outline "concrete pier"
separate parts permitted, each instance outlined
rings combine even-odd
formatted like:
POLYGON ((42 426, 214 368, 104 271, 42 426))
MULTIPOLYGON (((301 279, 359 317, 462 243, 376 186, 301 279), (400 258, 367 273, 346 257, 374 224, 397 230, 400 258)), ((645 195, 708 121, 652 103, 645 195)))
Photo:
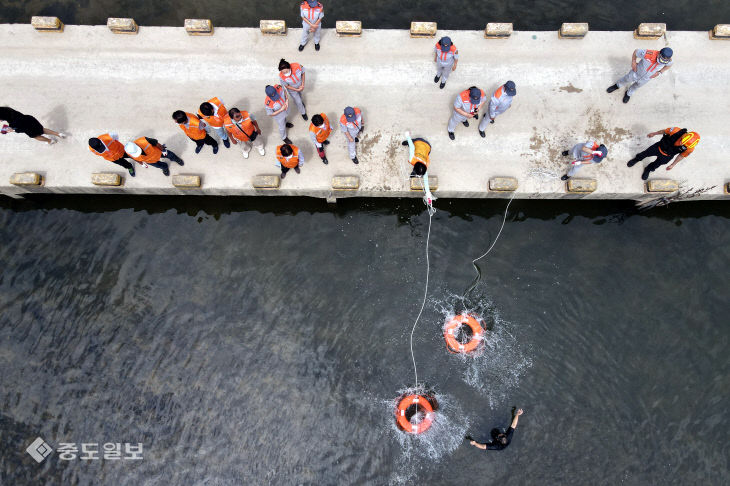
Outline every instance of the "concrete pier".
POLYGON ((437 197, 463 198, 512 197, 512 191, 490 190, 490 178, 516 178, 516 198, 644 199, 658 197, 641 181, 642 163, 628 169, 626 161, 653 142, 645 134, 673 125, 700 132, 702 139, 694 153, 669 172, 662 166, 650 178, 676 181, 681 196, 702 199, 730 198, 724 189, 730 178, 730 117, 727 110, 730 97, 730 43, 710 39, 707 32, 668 32, 659 40, 639 40, 630 32, 588 32, 583 39, 561 39, 557 32, 513 32, 508 38, 485 38, 485 31, 438 31, 435 38, 411 38, 408 30, 363 30, 361 37, 340 37, 333 29, 324 31, 319 53, 309 44, 303 52, 297 52, 301 29, 289 29, 286 36, 264 36, 258 28, 217 28, 211 36, 192 36, 182 27, 141 27, 136 35, 115 35, 105 26, 68 26, 57 36, 38 32, 29 24, 0 25, 2 104, 35 116, 48 128, 70 133, 69 138, 51 147, 17 134, 0 135, 0 194, 15 195, 29 192, 137 194, 294 195, 324 198, 353 197, 420 197, 421 193, 411 190, 406 148, 400 145, 405 129, 433 144, 430 174, 438 178, 437 197), (275 188, 254 188, 256 176, 278 175, 274 152, 281 139, 263 108, 265 85, 277 83, 279 58, 304 64, 308 78, 304 96, 309 116, 324 111, 335 126, 346 105, 361 107, 366 129, 358 148, 360 164, 356 167, 347 156, 345 137, 336 126, 327 150, 329 165, 322 164, 309 140, 308 127, 291 103, 290 136, 307 160, 300 174, 291 173, 275 188), (263 129, 267 155, 263 158, 254 149, 246 160, 235 145, 214 156, 207 145, 199 155, 171 118, 174 109, 196 112, 200 103, 214 96, 255 115, 263 129), (177 187, 157 169, 137 166, 137 177, 89 152, 86 139, 108 131, 116 131, 123 142, 145 135, 159 139, 185 160, 184 168, 171 163, 172 175, 199 176, 200 187, 177 187), (480 137, 474 120, 469 128, 458 125, 455 142, 448 139, 446 127, 454 97, 473 84, 490 94, 507 79, 515 80, 518 92, 511 109, 488 127, 486 140, 480 137), (673 69, 638 90, 627 106, 621 102, 623 90, 608 95, 604 90, 628 71, 634 48, 659 48, 670 45, 675 52, 673 69), (569 192, 567 184, 558 178, 566 172, 568 159, 559 153, 588 138, 607 145, 610 154, 601 164, 582 167, 575 178, 595 180, 595 185, 579 181, 592 192, 569 192), (434 81, 433 46, 441 35, 450 35, 460 52, 460 63, 442 91, 434 81), (14 173, 39 173, 42 185, 20 186, 9 183, 14 173), (116 173, 124 178, 119 186, 94 185, 93 173, 116 173), (333 181, 354 180, 341 178, 358 177, 357 189, 333 189, 333 181))

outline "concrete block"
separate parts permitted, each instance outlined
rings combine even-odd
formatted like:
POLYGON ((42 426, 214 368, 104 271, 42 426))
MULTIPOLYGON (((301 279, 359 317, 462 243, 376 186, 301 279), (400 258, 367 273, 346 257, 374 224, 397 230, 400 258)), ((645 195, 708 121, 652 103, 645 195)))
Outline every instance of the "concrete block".
POLYGON ((107 26, 113 33, 118 34, 138 34, 138 26, 135 21, 131 18, 107 18, 107 26))
POLYGON ((489 190, 497 192, 510 192, 515 191, 518 187, 518 180, 513 177, 494 177, 489 180, 489 190))
POLYGON ((359 187, 359 176, 334 176, 332 179, 332 189, 337 190, 357 190, 359 187))
POLYGON ((184 189, 199 188, 201 187, 201 178, 199 175, 189 174, 181 174, 177 175, 172 175, 172 183, 175 187, 184 189))
POLYGON ((510 37, 513 31, 513 23, 487 23, 484 34, 484 38, 505 38, 510 37))
POLYGON ((646 188, 647 192, 659 192, 664 193, 675 192, 679 190, 678 182, 674 180, 664 179, 653 179, 646 182, 646 188))
POLYGON ((724 186, 724 190, 725 194, 730 194, 730 182, 726 182, 724 186))
POLYGON ((116 173, 92 173, 91 180, 94 185, 101 186, 118 186, 122 185, 123 181, 123 177, 116 173))
POLYGON ((21 186, 38 186, 43 184, 43 179, 41 175, 37 173, 31 172, 25 172, 21 173, 14 173, 10 178, 9 182, 14 185, 21 186))
POLYGON ((210 19, 184 19, 184 25, 185 29, 189 35, 199 36, 202 35, 213 35, 213 25, 210 19))
POLYGON ((61 33, 64 29, 64 25, 58 17, 38 16, 33 16, 31 20, 31 24, 37 31, 42 32, 46 32, 61 33))
POLYGON ((279 175, 257 175, 252 178, 252 186, 256 189, 279 189, 281 180, 279 175))
POLYGON ((717 40, 730 40, 730 24, 717 24, 710 33, 710 39, 717 40))
POLYGON ((571 193, 590 193, 594 192, 597 188, 597 182, 595 179, 579 178, 570 178, 567 182, 567 191, 571 193))
POLYGON ((427 38, 435 36, 437 31, 437 22, 411 22, 410 35, 412 37, 422 37, 427 38))
POLYGON ((262 34, 267 35, 287 35, 287 31, 286 22, 283 20, 260 20, 260 30, 262 34))
POLYGON ((336 23, 336 32, 338 36, 345 37, 357 37, 361 36, 362 32, 362 28, 361 21, 339 21, 339 19, 336 23))
POLYGON ((641 39, 658 39, 664 35, 666 31, 666 23, 641 23, 638 27, 634 32, 634 38, 641 39))
MULTIPOLYGON (((420 177, 410 177, 410 191, 423 191, 424 189, 423 179, 420 177)), ((438 190, 438 177, 429 175, 428 179, 429 183, 429 188, 432 192, 438 190)))
POLYGON ((589 30, 589 23, 563 23, 559 31, 559 38, 569 38, 576 39, 585 37, 589 30))

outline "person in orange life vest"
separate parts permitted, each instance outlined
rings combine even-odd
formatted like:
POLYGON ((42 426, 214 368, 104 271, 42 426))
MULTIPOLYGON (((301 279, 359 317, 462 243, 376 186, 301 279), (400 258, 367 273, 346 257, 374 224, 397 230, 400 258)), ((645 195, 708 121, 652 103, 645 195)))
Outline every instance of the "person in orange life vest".
POLYGON ((227 112, 223 101, 216 97, 202 103, 199 108, 199 118, 205 121, 208 126, 217 133, 218 137, 222 140, 225 147, 230 149, 230 143, 228 139, 227 133, 223 125, 224 118, 227 112))
POLYGON ((287 135, 287 128, 293 127, 293 124, 289 123, 287 119, 289 112, 289 105, 287 96, 284 88, 279 85, 273 86, 267 85, 265 89, 266 94, 265 105, 266 113, 274 119, 277 123, 280 135, 283 141, 288 144, 292 144, 287 135))
POLYGON ((348 141, 348 147, 349 155, 354 164, 358 164, 359 162, 356 156, 356 145, 359 141, 358 137, 364 129, 364 125, 362 119, 361 111, 358 107, 353 108, 348 106, 345 109, 343 114, 340 119, 340 129, 345 135, 348 141))
POLYGON ((301 94, 305 86, 305 72, 303 66, 297 63, 289 63, 282 58, 278 66, 279 72, 279 76, 291 99, 293 99, 303 119, 307 121, 308 119, 305 106, 301 94))
POLYGON ((316 148, 320 157, 324 164, 328 164, 324 148, 324 145, 331 143, 327 140, 332 130, 330 123, 327 117, 324 113, 313 115, 309 129, 310 133, 310 137, 316 148))
POLYGON ((296 173, 300 174, 300 168, 305 162, 303 155, 300 153, 299 148, 291 144, 284 144, 277 147, 276 156, 278 161, 276 165, 281 168, 281 179, 285 178, 286 174, 290 169, 294 169, 296 173))
POLYGON ((300 15, 302 19, 302 35, 299 48, 299 52, 303 50, 309 39, 309 34, 313 33, 316 52, 320 50, 321 30, 322 32, 321 22, 324 16, 322 4, 316 0, 303 0, 300 5, 300 15))
POLYGON ((489 103, 487 112, 484 115, 479 125, 479 133, 482 138, 486 138, 485 130, 488 123, 493 124, 496 116, 500 115, 505 112, 510 108, 513 99, 516 94, 516 86, 514 82, 510 80, 498 88, 492 96, 489 103))
POLYGON ((669 163, 676 155, 676 159, 665 170, 671 170, 674 166, 693 152, 700 140, 700 135, 696 132, 690 132, 685 129, 681 129, 677 127, 671 127, 647 134, 648 139, 649 138, 662 134, 662 139, 637 155, 626 164, 630 167, 647 157, 656 156, 655 161, 647 165, 642 174, 642 179, 647 180, 650 173, 662 165, 669 163))
POLYGON ((673 63, 672 61, 673 51, 670 47, 665 47, 659 51, 642 49, 636 49, 632 55, 632 67, 630 71, 613 85, 606 89, 610 93, 624 86, 629 86, 623 98, 623 103, 628 103, 629 99, 637 89, 669 69, 673 63))
POLYGON ((263 141, 261 137, 261 130, 257 122, 252 115, 245 111, 242 112, 236 107, 230 109, 225 118, 225 126, 231 137, 232 144, 237 144, 240 142, 243 157, 247 159, 252 146, 257 148, 260 155, 265 156, 265 151, 263 141))
POLYGON ((441 79, 440 89, 444 88, 447 80, 451 72, 455 70, 457 66, 459 57, 458 51, 451 41, 450 37, 444 37, 439 40, 435 47, 435 56, 434 61, 436 64, 437 72, 433 82, 436 83, 441 79))
POLYGON ((467 127, 469 126, 468 118, 473 118, 478 119, 478 112, 487 99, 485 91, 473 86, 458 94, 453 104, 453 110, 452 115, 448 123, 447 128, 448 133, 451 140, 455 139, 454 131, 458 122, 460 122, 467 127))
POLYGON ((214 155, 218 153, 218 144, 205 130, 207 124, 196 116, 192 114, 177 110, 172 115, 173 120, 177 123, 181 129, 196 145, 195 153, 199 154, 205 144, 212 146, 214 155))
POLYGON ((406 140, 402 142, 402 146, 409 146, 409 162, 414 167, 409 177, 422 177, 426 174, 430 161, 431 144, 423 138, 417 138, 411 139, 409 132, 405 132, 406 140))
POLYGON ((561 152, 564 157, 572 154, 573 159, 569 171, 561 177, 561 180, 566 180, 573 176, 579 169, 583 165, 589 165, 595 163, 599 163, 607 156, 607 149, 604 144, 599 144, 594 141, 587 141, 589 142, 575 144, 569 152, 568 150, 561 152))
POLYGON ((126 160, 126 154, 124 150, 124 146, 118 141, 118 137, 116 133, 107 133, 88 139, 88 144, 91 152, 102 157, 106 160, 126 168, 131 176, 135 177, 135 170, 132 164, 126 160))
POLYGON ((160 161, 162 157, 175 162, 182 166, 184 165, 183 161, 171 151, 167 150, 166 146, 159 144, 157 139, 146 137, 141 137, 132 142, 126 143, 124 147, 127 154, 142 165, 146 167, 153 166, 161 169, 166 177, 170 175, 168 163, 160 161))

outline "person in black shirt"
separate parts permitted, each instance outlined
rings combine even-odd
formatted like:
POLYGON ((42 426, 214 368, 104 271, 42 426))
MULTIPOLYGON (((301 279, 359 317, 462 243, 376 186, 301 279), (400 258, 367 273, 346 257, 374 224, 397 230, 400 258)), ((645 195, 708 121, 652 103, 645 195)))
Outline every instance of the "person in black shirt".
POLYGON ((510 444, 514 431, 517 426, 519 416, 523 414, 523 409, 518 409, 514 415, 510 426, 504 433, 498 429, 492 429, 492 441, 484 444, 478 442, 474 440, 470 440, 470 444, 480 449, 487 450, 503 450, 510 444))
POLYGON ((41 123, 32 116, 23 114, 9 107, 0 107, 0 120, 6 121, 8 125, 2 128, 2 134, 10 132, 23 133, 29 137, 45 143, 52 144, 56 143, 57 139, 45 137, 44 135, 51 135, 55 137, 64 138, 67 136, 63 133, 57 132, 43 127, 41 123))

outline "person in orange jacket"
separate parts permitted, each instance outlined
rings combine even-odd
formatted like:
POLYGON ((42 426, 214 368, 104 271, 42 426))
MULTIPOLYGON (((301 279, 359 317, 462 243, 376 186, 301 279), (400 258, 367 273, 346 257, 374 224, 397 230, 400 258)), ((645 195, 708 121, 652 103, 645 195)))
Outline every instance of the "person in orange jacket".
POLYGON ((300 152, 298 147, 292 144, 284 144, 277 147, 277 151, 276 156, 278 161, 276 165, 281 168, 281 179, 285 178, 286 174, 290 169, 294 169, 298 175, 300 172, 300 168, 305 162, 303 155, 300 152))
POLYGON ((195 153, 199 154, 205 144, 212 146, 214 155, 218 153, 218 144, 206 131, 206 123, 193 114, 187 113, 181 110, 177 110, 172 115, 173 120, 178 124, 180 128, 196 145, 195 153))
POLYGON ((88 139, 89 150, 96 155, 101 157, 106 160, 126 168, 132 178, 136 175, 134 167, 126 158, 127 154, 125 153, 124 146, 118 141, 118 137, 116 133, 106 133, 88 139))
POLYGON ((674 166, 693 152, 700 140, 700 135, 696 132, 688 131, 684 128, 674 127, 670 127, 663 130, 660 130, 647 134, 648 139, 661 134, 661 140, 638 154, 627 163, 627 167, 631 167, 640 161, 647 157, 656 156, 656 159, 645 167, 641 177, 644 181, 648 179, 649 174, 661 166, 667 164, 676 158, 665 170, 672 170, 674 166))
POLYGON ((227 110, 222 100, 216 97, 202 103, 199 108, 199 118, 205 121, 208 126, 217 133, 226 148, 230 148, 230 143, 228 139, 227 132, 224 126, 224 119, 227 114, 227 110))
POLYGON ((324 164, 328 164, 324 148, 324 146, 329 144, 328 138, 332 130, 331 126, 326 114, 322 113, 321 114, 313 115, 309 129, 310 133, 310 137, 313 142, 318 153, 324 164))
POLYGON ((146 137, 140 137, 133 142, 129 142, 125 144, 125 150, 128 155, 135 160, 146 167, 153 166, 163 170, 165 177, 170 175, 168 163, 159 160, 163 157, 177 163, 182 167, 185 163, 176 155, 171 151, 167 150, 166 146, 159 143, 157 139, 146 137))
POLYGON ((231 137, 232 144, 238 144, 240 141, 243 157, 247 159, 250 151, 252 147, 256 147, 261 156, 265 156, 265 150, 263 141, 260 136, 262 132, 257 122, 249 112, 240 110, 234 107, 230 109, 226 116, 224 125, 231 137))

